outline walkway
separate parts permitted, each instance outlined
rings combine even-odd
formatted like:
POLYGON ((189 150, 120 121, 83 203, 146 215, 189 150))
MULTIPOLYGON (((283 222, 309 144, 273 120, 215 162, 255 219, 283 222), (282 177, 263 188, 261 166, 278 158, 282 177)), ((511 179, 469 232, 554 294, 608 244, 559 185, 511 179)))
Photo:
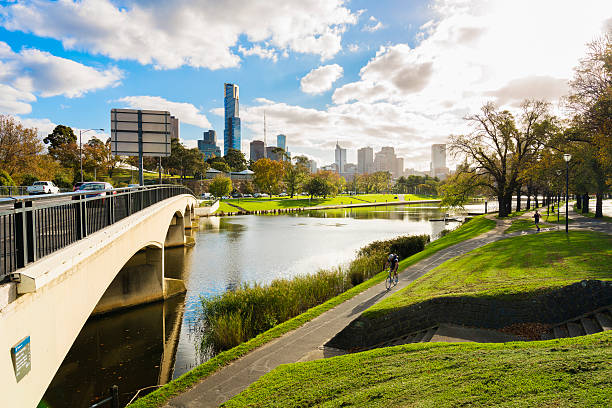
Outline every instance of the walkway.
POLYGON ((335 355, 334 350, 324 349, 323 345, 372 305, 400 290, 435 267, 450 259, 492 242, 518 235, 536 233, 536 231, 521 231, 509 234, 502 233, 510 226, 512 220, 497 220, 493 214, 488 217, 498 222, 496 228, 475 238, 457 244, 440 251, 403 271, 400 275, 398 284, 387 293, 383 282, 370 288, 287 334, 266 344, 208 377, 188 391, 172 399, 165 407, 170 408, 203 407, 215 407, 235 396, 261 377, 281 364, 285 364, 318 359, 335 355))

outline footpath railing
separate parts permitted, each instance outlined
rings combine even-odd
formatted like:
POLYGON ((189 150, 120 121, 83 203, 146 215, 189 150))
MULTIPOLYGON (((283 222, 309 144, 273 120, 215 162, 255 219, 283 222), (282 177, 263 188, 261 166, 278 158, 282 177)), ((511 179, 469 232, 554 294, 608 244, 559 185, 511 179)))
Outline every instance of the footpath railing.
POLYGON ((171 197, 183 194, 193 194, 188 188, 180 185, 155 185, 153 186, 94 191, 83 191, 42 196, 22 196, 6 198, 0 198, 0 282, 9 279, 11 273, 35 261, 152 205, 171 197))

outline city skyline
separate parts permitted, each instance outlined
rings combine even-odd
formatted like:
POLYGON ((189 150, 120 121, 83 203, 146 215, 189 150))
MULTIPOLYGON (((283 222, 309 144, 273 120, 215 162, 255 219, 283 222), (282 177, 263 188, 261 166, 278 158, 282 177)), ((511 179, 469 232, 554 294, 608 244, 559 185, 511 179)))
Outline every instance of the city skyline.
MULTIPOLYGON (((612 28, 612 2, 596 0, 584 4, 568 1, 467 2, 448 0, 402 2, 391 0, 373 3, 362 0, 306 0, 296 9, 253 3, 226 11, 224 5, 206 1, 195 5, 170 1, 164 9, 156 3, 139 3, 129 0, 119 6, 107 0, 68 2, 0 2, 0 64, 6 68, 0 77, 0 113, 17 116, 27 126, 36 126, 45 135, 58 123, 78 129, 104 128, 109 107, 167 110, 180 121, 180 139, 189 147, 195 147, 204 130, 213 129, 220 133, 225 129, 224 101, 220 92, 221 84, 234 83, 241 86, 241 150, 247 153, 251 140, 263 140, 262 111, 267 111, 269 135, 284 134, 292 140, 291 151, 315 159, 320 166, 333 161, 336 139, 347 150, 347 162, 357 163, 357 148, 369 145, 376 149, 393 145, 397 154, 420 170, 429 170, 430 144, 445 143, 449 135, 468 131, 463 117, 478 110, 488 100, 514 111, 525 96, 548 99, 558 111, 558 100, 568 91, 567 83, 586 48, 585 44, 612 28), (155 22, 162 19, 182 22, 180 32, 155 22), (50 18, 58 22, 52 26, 39 23, 50 18), (296 21, 289 29, 284 21, 296 21)), ((109 136, 108 130, 97 134, 103 140, 109 136)))

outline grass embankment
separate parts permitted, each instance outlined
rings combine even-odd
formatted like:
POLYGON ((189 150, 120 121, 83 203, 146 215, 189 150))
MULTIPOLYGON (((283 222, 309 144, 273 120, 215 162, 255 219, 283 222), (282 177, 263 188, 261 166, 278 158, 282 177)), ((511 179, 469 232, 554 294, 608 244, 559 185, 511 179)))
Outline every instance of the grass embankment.
POLYGON ((374 317, 436 297, 449 296, 500 297, 514 295, 532 296, 537 293, 568 285, 584 279, 612 280, 612 235, 587 231, 570 231, 568 236, 564 231, 514 237, 489 244, 447 261, 400 291, 380 302, 364 312, 365 316, 374 317))
POLYGON ((297 276, 291 279, 278 279, 265 286, 257 285, 245 285, 237 290, 229 291, 211 298, 202 298, 202 317, 205 333, 202 346, 217 352, 232 348, 309 309, 359 284, 377 274, 383 269, 389 253, 395 253, 402 259, 421 251, 429 241, 429 235, 404 236, 384 241, 376 241, 360 249, 355 260, 346 267, 339 266, 328 270, 321 270, 313 275, 297 276))
MULTIPOLYGON (((150 408, 159 407, 166 403, 169 399, 185 391, 197 383, 233 361, 247 354, 251 351, 299 327, 338 305, 386 279, 387 273, 383 271, 371 278, 341 294, 285 322, 278 325, 248 341, 221 353, 187 373, 131 404, 130 408, 150 408)), ((400 262, 400 270, 418 262, 428 256, 432 255, 438 251, 481 234, 494 228, 497 223, 482 216, 478 216, 441 238, 428 244, 424 250, 400 262)))
POLYGON ((589 336, 539 342, 520 342, 500 344, 432 343, 413 344, 379 349, 311 362, 283 365, 265 375, 243 392, 226 403, 225 407, 295 407, 314 406, 337 407, 351 406, 384 407, 456 407, 461 406, 530 407, 612 407, 612 331, 589 336))
MULTIPOLYGON (((521 219, 513 220, 510 227, 503 232, 505 233, 510 233, 518 231, 532 230, 536 229, 536 227, 533 219, 528 218, 526 219, 521 219)), ((547 216, 543 216, 541 219, 540 228, 545 228, 548 226, 545 224, 565 224, 565 217, 561 215, 557 221, 557 215, 552 214, 547 216)), ((569 223, 571 223, 574 221, 570 218, 569 223)))
POLYGON ((577 204, 574 204, 573 208, 575 212, 579 214, 580 215, 602 221, 608 222, 612 222, 612 217, 606 216, 595 218, 595 213, 591 212, 586 213, 582 213, 582 210, 577 208, 577 204))
MULTIPOLYGON (((297 196, 292 199, 288 197, 266 198, 251 198, 231 199, 223 200, 222 203, 229 204, 234 204, 246 210, 251 211, 269 210, 306 207, 357 204, 388 202, 398 201, 399 194, 365 194, 355 196, 341 195, 334 197, 309 199, 307 196, 297 196)), ((417 200, 434 199, 435 197, 422 195, 404 194, 404 200, 417 200)), ((231 206, 225 206, 226 210, 220 207, 216 212, 235 212, 239 210, 231 206)))

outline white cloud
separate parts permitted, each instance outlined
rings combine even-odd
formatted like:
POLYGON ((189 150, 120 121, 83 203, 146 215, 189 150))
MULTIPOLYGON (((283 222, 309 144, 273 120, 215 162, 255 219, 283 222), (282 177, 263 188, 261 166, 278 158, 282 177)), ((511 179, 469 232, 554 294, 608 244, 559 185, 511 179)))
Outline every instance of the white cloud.
POLYGON ((158 110, 168 111, 174 116, 178 118, 180 122, 189 124, 203 128, 210 128, 211 124, 203 113, 195 106, 189 103, 170 101, 158 96, 126 96, 117 101, 124 103, 126 108, 158 110))
POLYGON ((370 16, 369 20, 371 24, 369 25, 365 25, 362 29, 362 31, 370 32, 374 32, 379 30, 383 28, 385 28, 385 26, 373 16, 370 16))
POLYGON ((240 59, 231 49, 243 34, 251 43, 266 42, 282 54, 288 51, 321 55, 322 60, 332 58, 341 48, 341 38, 346 26, 356 24, 359 14, 352 12, 344 6, 346 0, 303 0, 299 2, 289 2, 282 0, 254 1, 229 0, 225 1, 207 0, 196 2, 181 0, 162 2, 146 2, 131 0, 116 6, 111 0, 60 0, 56 2, 33 0, 27 3, 12 3, 0 8, 0 23, 7 29, 33 33, 38 36, 59 39, 67 49, 85 50, 115 59, 136 60, 143 64, 152 64, 161 69, 175 68, 185 65, 218 69, 238 66, 240 59))
POLYGON ((272 49, 264 48, 259 45, 255 45, 249 49, 245 49, 245 48, 239 45, 238 51, 244 56, 249 56, 254 55, 258 56, 263 59, 269 59, 273 61, 273 62, 277 62, 278 56, 276 52, 272 49))
POLYGON ((311 94, 319 94, 331 89, 333 83, 343 76, 343 68, 337 64, 332 64, 319 67, 310 71, 310 72, 301 79, 300 85, 303 92, 311 94))
POLYGON ((40 118, 22 118, 18 116, 15 116, 15 119, 20 122, 24 126, 28 128, 37 128, 39 136, 44 137, 51 133, 56 126, 57 125, 47 118, 38 119, 40 118))
POLYGON ((114 67, 103 70, 99 70, 68 59, 58 57, 46 52, 35 49, 24 48, 19 52, 15 52, 5 43, 0 41, 0 103, 0 111, 15 114, 28 114, 31 110, 30 103, 36 101, 36 94, 45 97, 63 95, 70 98, 82 96, 84 93, 118 85, 123 73, 114 67))
POLYGON ((347 48, 348 48, 349 52, 350 52, 354 53, 359 51, 360 49, 360 48, 359 44, 353 43, 354 44, 349 44, 347 48))

